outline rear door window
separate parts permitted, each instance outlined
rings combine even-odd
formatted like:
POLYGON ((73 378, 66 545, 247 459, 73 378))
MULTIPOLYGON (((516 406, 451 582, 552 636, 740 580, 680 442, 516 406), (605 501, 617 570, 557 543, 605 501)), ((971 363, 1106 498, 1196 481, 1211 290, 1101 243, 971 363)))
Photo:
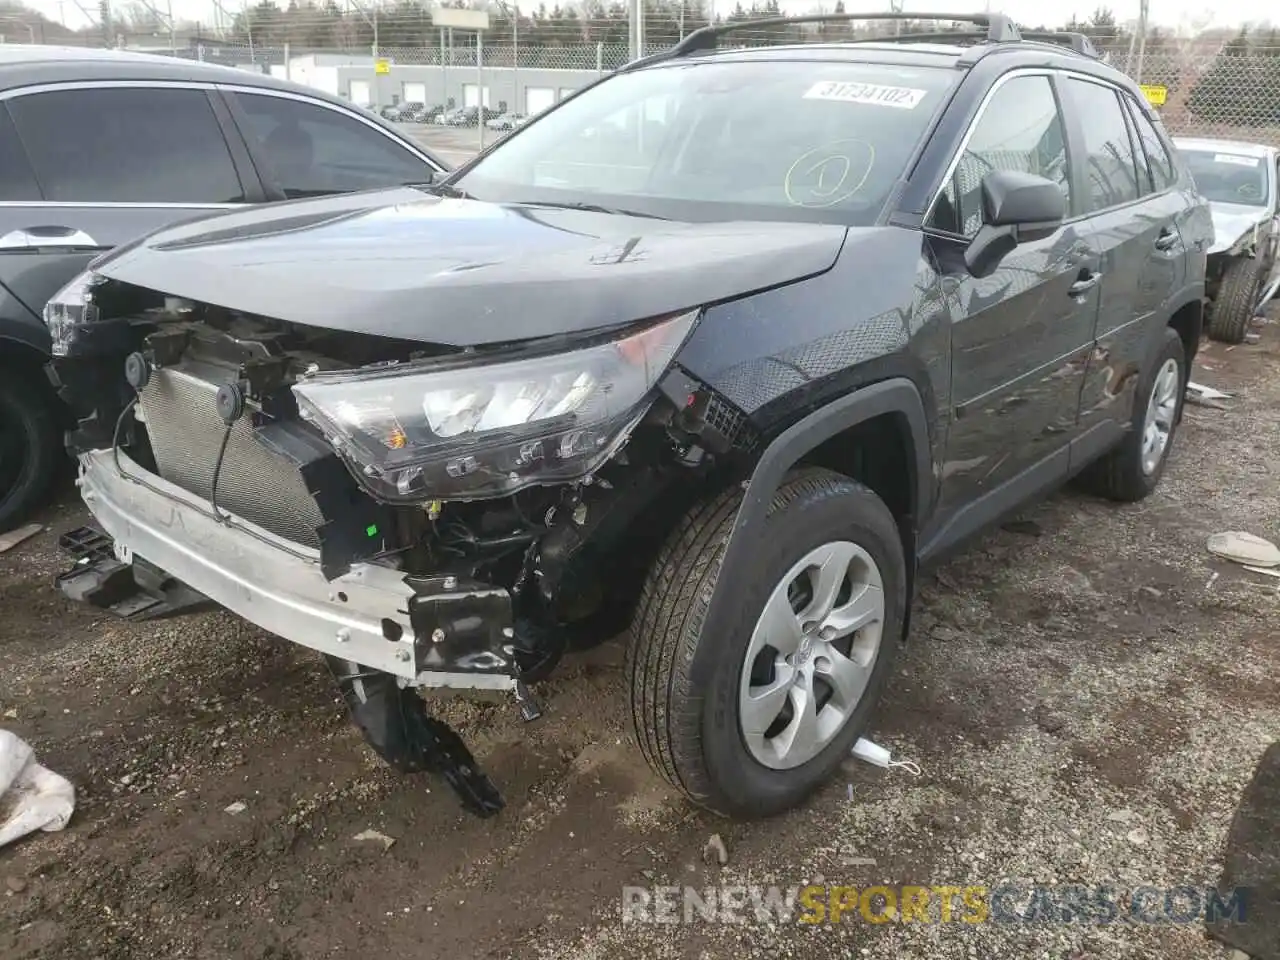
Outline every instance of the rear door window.
POLYGON ((274 95, 239 92, 235 95, 250 124, 249 136, 256 157, 268 168, 259 172, 271 179, 288 198, 316 196, 426 182, 435 168, 377 128, 344 111, 274 95))
POLYGON ((31 201, 40 199, 40 190, 10 117, 3 104, 0 104, 0 202, 31 201))
POLYGON ((1133 145, 1116 90, 1112 87, 1084 80, 1068 79, 1064 84, 1070 100, 1080 117, 1084 135, 1087 193, 1085 211, 1092 213, 1137 200, 1144 191, 1139 190, 1138 170, 1133 145))
POLYGON ((24 147, 47 201, 91 203, 232 203, 244 201, 244 192, 220 127, 204 90, 161 87, 107 87, 58 90, 17 96, 7 101, 19 143, 24 147))
POLYGON ((1128 112, 1134 126, 1139 144, 1149 164, 1155 190, 1161 192, 1173 186, 1178 180, 1173 160, 1165 147, 1154 126, 1134 103, 1127 102, 1128 112))
POLYGON ((1137 175, 1137 183, 1140 196, 1145 196, 1156 192, 1154 177, 1148 157, 1138 137, 1133 116, 1129 110, 1122 107, 1122 112, 1125 118, 1126 124, 1133 149, 1137 175))

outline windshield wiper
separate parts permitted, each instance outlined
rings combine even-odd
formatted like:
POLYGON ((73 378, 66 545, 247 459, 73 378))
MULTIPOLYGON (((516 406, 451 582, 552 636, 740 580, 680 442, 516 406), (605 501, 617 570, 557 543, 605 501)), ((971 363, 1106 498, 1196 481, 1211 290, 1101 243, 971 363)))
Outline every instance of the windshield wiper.
POLYGON ((473 199, 469 193, 453 185, 437 182, 425 181, 405 184, 439 196, 461 199, 473 199))
POLYGON ((628 216, 661 220, 665 221, 671 219, 651 213, 586 202, 517 201, 522 205, 529 206, 536 206, 592 212, 614 215, 628 216))

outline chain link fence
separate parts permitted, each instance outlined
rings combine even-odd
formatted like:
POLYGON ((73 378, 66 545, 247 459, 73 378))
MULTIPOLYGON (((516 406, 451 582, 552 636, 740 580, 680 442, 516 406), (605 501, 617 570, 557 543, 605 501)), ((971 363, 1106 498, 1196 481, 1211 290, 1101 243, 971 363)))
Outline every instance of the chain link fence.
MULTIPOLYGON (((222 13, 210 28, 136 22, 153 16, 153 6, 115 0, 111 24, 64 36, 56 35, 56 24, 0 23, 7 42, 44 41, 101 45, 111 36, 115 45, 269 72, 323 88, 374 108, 421 100, 446 106, 487 105, 531 114, 631 60, 637 52, 659 53, 710 20, 702 0, 645 0, 642 28, 634 31, 624 6, 591 1, 580 7, 522 9, 499 0, 489 7, 490 26, 478 43, 476 32, 435 28, 430 9, 414 0, 396 0, 395 6, 259 3, 232 16, 222 13)), ((1168 129, 1176 135, 1223 137, 1280 144, 1280 34, 1218 31, 1180 38, 1154 27, 1141 39, 1108 21, 1059 26, 1087 33, 1110 63, 1149 87, 1168 129)), ((742 29, 725 41, 736 45, 863 40, 909 33, 963 30, 960 24, 856 20, 742 29)), ((716 17, 717 22, 750 20, 777 14, 776 0, 765 0, 765 6, 716 17)))

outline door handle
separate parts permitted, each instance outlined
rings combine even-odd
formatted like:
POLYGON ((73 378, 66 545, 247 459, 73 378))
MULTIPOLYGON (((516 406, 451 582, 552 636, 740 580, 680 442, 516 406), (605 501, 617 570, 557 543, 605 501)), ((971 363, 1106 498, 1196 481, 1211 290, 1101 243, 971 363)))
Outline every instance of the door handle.
POLYGON ((0 251, 19 251, 55 248, 100 248, 99 244, 87 233, 77 228, 49 226, 39 226, 24 229, 14 230, 0 237, 0 251))
POLYGON ((1089 272, 1086 270, 1081 272, 1080 278, 1069 287, 1069 294, 1073 297, 1077 297, 1082 296, 1098 284, 1103 276, 1102 272, 1089 272))
POLYGON ((1176 232, 1166 228, 1160 234, 1154 242, 1154 246, 1161 251, 1167 251, 1173 248, 1178 241, 1179 236, 1176 232))

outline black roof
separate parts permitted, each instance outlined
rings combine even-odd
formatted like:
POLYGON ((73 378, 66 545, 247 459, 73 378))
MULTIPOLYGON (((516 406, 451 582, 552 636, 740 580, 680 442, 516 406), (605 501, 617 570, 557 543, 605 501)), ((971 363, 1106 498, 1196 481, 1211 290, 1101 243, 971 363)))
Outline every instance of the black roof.
POLYGON ((861 13, 823 14, 738 21, 704 27, 688 35, 672 49, 627 64, 622 71, 697 59, 874 60, 887 63, 967 67, 996 56, 1009 67, 1042 66, 1071 69, 1116 83, 1137 93, 1138 88, 1132 79, 1108 63, 1087 36, 1075 32, 1021 31, 1011 19, 999 13, 945 14, 911 13, 861 13), (910 33, 893 36, 830 42, 819 41, 768 45, 735 42, 734 33, 810 23, 839 22, 858 20, 912 21, 916 23, 967 22, 977 29, 948 32, 910 33))
MULTIPOLYGON (((374 111, 362 109, 348 100, 315 88, 259 72, 178 57, 119 50, 24 44, 0 44, 0 95, 23 87, 53 84, 129 81, 190 82, 231 85, 295 93, 360 112, 365 122, 379 126, 401 139, 406 139, 374 111)), ((424 145, 415 143, 414 147, 429 157, 443 170, 451 167, 424 145)))
POLYGON ((661 53, 644 62, 675 61, 712 58, 818 60, 846 59, 851 60, 873 59, 896 63, 915 63, 923 65, 968 66, 983 58, 994 56, 1009 59, 1011 65, 1049 65, 1062 66, 1111 78, 1124 74, 1100 59, 1078 54, 1057 44, 1026 40, 1018 42, 986 43, 967 45, 946 41, 941 34, 878 38, 871 40, 812 42, 720 48, 674 57, 661 53))
POLYGON ((315 88, 276 78, 268 74, 173 56, 148 54, 121 50, 26 44, 0 44, 0 92, 37 84, 123 80, 143 80, 235 84, 304 93, 312 97, 350 105, 348 101, 337 98, 315 88))

